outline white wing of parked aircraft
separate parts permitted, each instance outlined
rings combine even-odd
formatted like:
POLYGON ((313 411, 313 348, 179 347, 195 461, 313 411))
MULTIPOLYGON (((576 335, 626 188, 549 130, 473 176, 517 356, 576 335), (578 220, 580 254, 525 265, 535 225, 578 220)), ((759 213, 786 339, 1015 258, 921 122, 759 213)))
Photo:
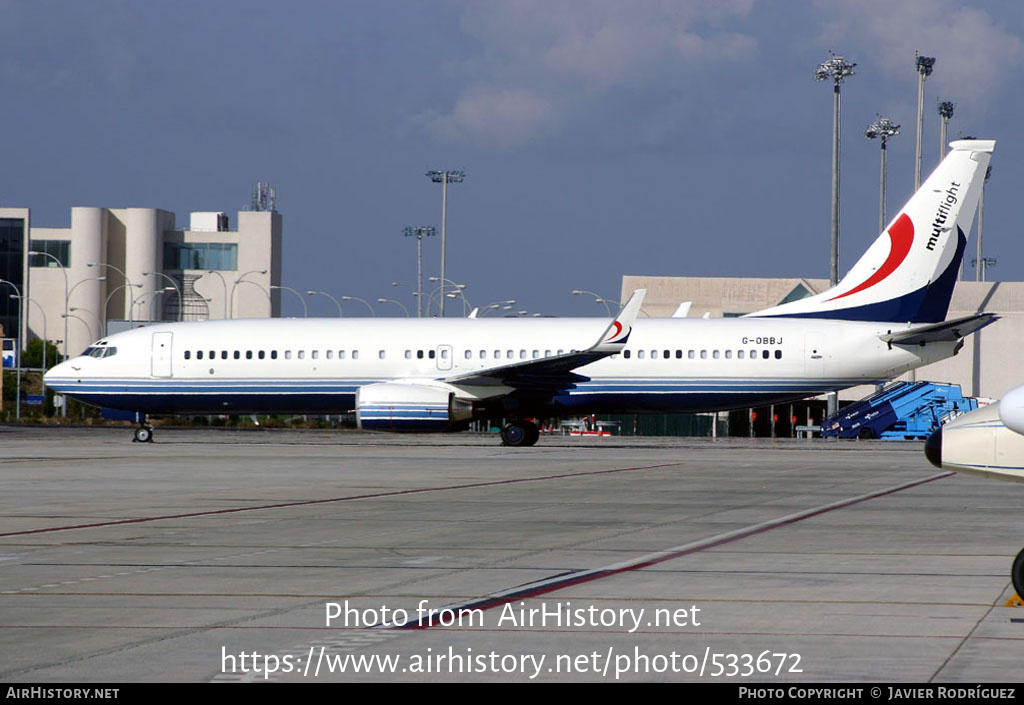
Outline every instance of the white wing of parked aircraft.
MULTIPOLYGON (((446 431, 466 428, 473 419, 506 419, 501 439, 508 445, 532 445, 539 435, 533 419, 599 413, 718 411, 787 402, 866 383, 876 384, 914 368, 955 355, 967 334, 995 320, 989 313, 944 321, 994 141, 960 140, 838 285, 817 295, 738 318, 637 318, 644 292, 635 292, 614 320, 593 318, 291 319, 225 320, 160 324, 108 336, 46 373, 46 383, 59 392, 102 407, 152 414, 354 413, 361 428, 402 431, 446 431)), ((151 439, 151 429, 144 423, 137 431, 137 440, 151 439)))
MULTIPOLYGON (((941 427, 927 439, 924 453, 930 462, 940 468, 991 478, 1024 483, 1024 385, 1008 392, 1000 401, 959 416, 941 427)), ((1024 549, 1013 562, 1011 576, 1018 596, 1024 596, 1024 549)))

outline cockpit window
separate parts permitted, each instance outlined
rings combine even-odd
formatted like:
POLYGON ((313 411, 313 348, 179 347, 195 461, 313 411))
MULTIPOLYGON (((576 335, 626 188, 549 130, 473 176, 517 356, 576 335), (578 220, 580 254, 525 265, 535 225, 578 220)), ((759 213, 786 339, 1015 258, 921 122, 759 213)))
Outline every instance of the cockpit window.
POLYGON ((108 347, 90 346, 83 352, 83 356, 89 356, 95 358, 111 357, 117 353, 117 347, 108 347))

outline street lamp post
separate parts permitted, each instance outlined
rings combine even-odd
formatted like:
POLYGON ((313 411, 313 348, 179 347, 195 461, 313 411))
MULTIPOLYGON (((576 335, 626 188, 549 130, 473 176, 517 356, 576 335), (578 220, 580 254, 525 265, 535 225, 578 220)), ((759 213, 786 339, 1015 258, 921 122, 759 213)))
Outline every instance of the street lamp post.
POLYGON ((612 315, 611 310, 606 300, 595 292, 590 291, 586 290, 572 290, 572 295, 578 295, 587 294, 592 296, 595 298, 595 302, 604 304, 607 313, 610 318, 612 315))
POLYGON ((880 206, 879 217, 879 233, 884 231, 886 224, 886 186, 887 164, 887 139, 899 134, 900 125, 894 123, 890 120, 879 116, 877 120, 867 127, 864 135, 870 139, 880 138, 881 148, 880 206))
POLYGON ((843 57, 832 54, 828 60, 819 65, 815 72, 815 80, 821 81, 831 78, 833 82, 834 109, 833 117, 832 182, 831 224, 831 246, 830 285, 835 286, 838 281, 839 263, 840 180, 840 88, 844 79, 854 74, 853 69, 857 64, 846 61, 843 57))
MULTIPOLYGON (((65 313, 68 313, 69 282, 66 268, 57 257, 49 253, 41 251, 29 250, 28 255, 40 255, 47 256, 55 262, 61 270, 64 277, 65 287, 65 313)), ((63 356, 66 361, 67 357, 67 322, 65 318, 64 343, 64 347, 63 356)), ((27 292, 30 297, 31 292, 27 292)))
POLYGON ((403 311, 406 317, 410 315, 408 310, 402 303, 398 301, 393 299, 383 298, 378 298, 377 301, 381 303, 393 303, 400 307, 403 311))
POLYGON ((342 307, 340 301, 335 297, 329 293, 324 291, 309 290, 306 294, 310 296, 315 295, 322 295, 327 297, 331 299, 335 304, 338 310, 338 318, 343 317, 342 307))
POLYGON ((233 306, 236 288, 249 274, 267 274, 267 269, 254 269, 246 272, 239 276, 235 281, 231 290, 229 312, 230 317, 233 318, 233 306))
MULTIPOLYGON (((168 275, 161 272, 142 272, 143 276, 161 276, 168 280, 172 284, 173 290, 177 292, 179 304, 179 314, 178 319, 179 321, 183 320, 183 301, 182 292, 176 280, 168 275)), ((161 314, 161 320, 163 318, 161 314)))
POLYGON ((208 270, 195 279, 196 281, 207 274, 214 274, 218 276, 222 282, 223 292, 223 303, 224 311, 223 318, 228 320, 228 299, 226 282, 223 276, 219 271, 213 270, 208 270))
MULTIPOLYGON (((42 363, 42 367, 44 374, 47 369, 47 346, 48 342, 47 325, 47 319, 45 310, 39 302, 27 296, 26 299, 29 303, 34 304, 38 307, 43 319, 43 342, 42 363)), ((17 295, 12 293, 11 298, 21 298, 17 295)), ((44 395, 45 393, 45 381, 43 384, 44 395)))
MULTIPOLYGON (((116 287, 109 292, 104 303, 101 330, 101 334, 105 335, 106 333, 108 320, 107 311, 110 300, 115 293, 121 289, 129 287, 134 287, 141 288, 142 284, 131 284, 125 283, 116 287)), ((72 293, 73 291, 75 287, 72 287, 72 293)), ((75 285, 77 288, 78 284, 75 285)))
POLYGON ((443 171, 431 170, 425 173, 433 183, 442 183, 442 230, 441 273, 440 271, 442 294, 440 300, 440 316, 444 318, 444 285, 446 274, 446 221, 447 199, 447 187, 449 183, 462 183, 465 178, 465 170, 449 170, 443 171))
POLYGON ((297 296, 301 304, 303 309, 304 317, 308 317, 308 311, 307 306, 305 301, 299 292, 295 289, 291 287, 280 285, 271 285, 269 289, 287 290, 291 292, 297 296))
POLYGON ((16 292, 18 301, 18 328, 19 334, 17 345, 15 352, 17 365, 16 368, 17 377, 16 392, 16 419, 20 420, 20 392, 21 386, 22 350, 24 347, 24 341, 21 337, 22 326, 24 307, 24 301, 20 289, 12 282, 6 280, 0 279, 0 283, 5 283, 11 286, 16 292))
POLYGON ((417 289, 418 293, 417 300, 417 317, 422 317, 422 308, 421 304, 422 296, 422 240, 424 236, 436 236, 436 228, 433 226, 419 226, 413 227, 412 226, 404 228, 404 234, 406 237, 415 236, 417 239, 417 280, 418 284, 417 289))
POLYGON ((983 208, 985 188, 992 172, 992 167, 988 165, 979 198, 978 218, 977 259, 978 266, 976 274, 977 281, 986 281, 987 267, 990 264, 995 265, 996 259, 985 259, 982 255, 983 221, 983 208))
POLYGON ((141 284, 137 285, 133 284, 124 271, 113 265, 105 263, 90 262, 86 264, 89 267, 104 267, 113 269, 120 274, 126 283, 130 285, 127 289, 130 295, 129 318, 130 325, 134 324, 134 316, 135 297, 132 288, 135 287, 141 288, 141 284))
POLYGON ((917 127, 915 161, 915 183, 914 188, 916 193, 920 185, 921 177, 923 110, 924 83, 926 77, 932 74, 936 59, 932 57, 921 56, 915 52, 915 68, 919 75, 917 105, 917 127))
POLYGON ((376 316, 375 312, 371 304, 364 299, 358 297, 350 296, 343 296, 340 298, 344 301, 354 300, 362 302, 363 304, 367 306, 371 313, 372 318, 376 316))

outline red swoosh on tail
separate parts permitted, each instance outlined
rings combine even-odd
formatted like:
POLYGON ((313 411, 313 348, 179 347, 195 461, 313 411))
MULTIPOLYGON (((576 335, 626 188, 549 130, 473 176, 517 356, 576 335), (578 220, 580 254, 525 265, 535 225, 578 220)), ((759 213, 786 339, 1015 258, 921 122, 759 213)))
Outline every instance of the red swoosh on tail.
POLYGON ((617 337, 621 334, 622 330, 622 324, 618 321, 614 321, 612 325, 615 326, 616 329, 614 333, 605 340, 609 341, 617 337))
POLYGON ((909 253, 914 237, 914 227, 910 218, 904 212, 888 230, 891 243, 889 255, 881 267, 877 270, 866 280, 859 285, 844 293, 826 300, 830 301, 845 297, 868 288, 888 277, 906 258, 909 253))

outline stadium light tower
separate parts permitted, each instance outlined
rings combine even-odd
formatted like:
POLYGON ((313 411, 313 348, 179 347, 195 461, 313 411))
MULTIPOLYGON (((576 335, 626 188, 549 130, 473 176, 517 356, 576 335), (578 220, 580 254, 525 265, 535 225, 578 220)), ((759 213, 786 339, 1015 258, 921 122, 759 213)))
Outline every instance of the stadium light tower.
POLYGON ((945 155, 947 147, 946 140, 948 122, 953 117, 955 106, 954 102, 944 101, 939 103, 938 110, 941 119, 940 128, 940 143, 939 160, 941 161, 945 155))
POLYGON ((422 240, 424 236, 436 236, 436 227, 432 226, 420 226, 414 227, 410 226, 404 228, 404 235, 407 237, 415 236, 417 240, 417 317, 422 317, 422 240))
POLYGON ((838 281, 839 261, 839 196, 840 174, 839 168, 840 102, 840 87, 844 78, 854 75, 853 69, 857 64, 847 61, 842 57, 831 53, 830 58, 821 64, 815 71, 815 80, 823 81, 831 77, 834 85, 833 148, 832 191, 831 224, 831 251, 830 282, 833 287, 838 281))
POLYGON ((465 170, 431 170, 425 173, 433 183, 442 183, 442 226, 441 235, 442 239, 441 248, 441 279, 440 316, 444 317, 444 307, 445 297, 444 286, 446 274, 446 220, 447 198, 447 187, 449 183, 462 183, 465 178, 465 170))
POLYGON ((898 135, 901 126, 886 118, 879 116, 876 121, 869 125, 865 132, 865 136, 870 139, 880 138, 881 150, 881 174, 880 197, 879 234, 886 228, 886 185, 887 163, 887 138, 898 135))
POLYGON ((915 52, 915 66, 919 76, 917 107, 917 128, 915 160, 915 180, 914 191, 918 190, 921 180, 921 158, 922 144, 923 110, 924 83, 927 76, 931 75, 936 59, 932 57, 921 56, 915 52))

